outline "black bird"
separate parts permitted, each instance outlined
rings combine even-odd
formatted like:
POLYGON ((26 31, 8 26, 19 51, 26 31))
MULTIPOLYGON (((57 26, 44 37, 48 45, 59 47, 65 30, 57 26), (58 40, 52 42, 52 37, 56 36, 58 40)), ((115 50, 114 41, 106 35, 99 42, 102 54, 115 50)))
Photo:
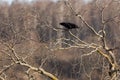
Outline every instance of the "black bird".
POLYGON ((65 28, 69 30, 70 29, 80 28, 76 25, 77 24, 66 22, 62 22, 59 24, 65 27, 65 28))

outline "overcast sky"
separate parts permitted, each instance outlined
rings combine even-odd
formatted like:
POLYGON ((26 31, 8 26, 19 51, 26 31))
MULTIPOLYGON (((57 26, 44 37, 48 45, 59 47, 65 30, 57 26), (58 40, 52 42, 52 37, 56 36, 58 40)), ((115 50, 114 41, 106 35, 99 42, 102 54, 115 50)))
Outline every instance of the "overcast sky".
MULTIPOLYGON (((6 1, 10 3, 14 0, 4 0, 2 1, 6 1)), ((92 0, 85 0, 87 2, 92 0)), ((26 0, 29 1, 33 1, 31 0, 26 0)), ((57 0, 53 0, 55 1, 57 0)))

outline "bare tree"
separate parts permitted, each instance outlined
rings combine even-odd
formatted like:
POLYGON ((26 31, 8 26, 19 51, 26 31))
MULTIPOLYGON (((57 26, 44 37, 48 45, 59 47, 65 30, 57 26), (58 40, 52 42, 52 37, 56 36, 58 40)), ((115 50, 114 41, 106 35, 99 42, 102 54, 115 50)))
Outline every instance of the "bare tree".
POLYGON ((50 0, 41 1, 43 0, 37 0, 32 3, 23 2, 23 3, 16 0, 10 5, 5 3, 0 5, 0 45, 0 78, 3 80, 17 80, 15 79, 22 80, 42 80, 47 79, 54 80, 58 80, 58 78, 61 80, 97 80, 95 79, 102 80, 119 80, 120 69, 119 54, 119 29, 119 15, 120 7, 119 0, 94 0, 89 3, 85 3, 81 0, 71 0, 54 2, 50 0), (59 25, 60 22, 75 23, 79 28, 69 30, 65 30, 64 27, 59 25))
MULTIPOLYGON (((116 17, 118 20, 119 16, 119 7, 118 1, 110 0, 111 1, 105 0, 106 1, 96 0, 92 3, 91 2, 90 8, 96 7, 97 8, 93 8, 97 10, 97 12, 94 11, 90 12, 90 16, 94 17, 93 18, 92 21, 91 21, 93 25, 91 26, 87 20, 83 17, 81 13, 75 11, 77 10, 72 6, 72 4, 70 0, 68 1, 64 1, 65 5, 69 8, 69 10, 73 13, 71 14, 77 17, 84 23, 84 27, 88 28, 89 31, 91 31, 93 37, 89 36, 93 39, 89 40, 83 40, 77 36, 72 33, 72 31, 68 31, 72 38, 73 37, 79 41, 77 43, 75 40, 64 38, 59 38, 56 44, 59 43, 59 40, 64 40, 68 41, 68 40, 72 42, 73 44, 65 42, 66 41, 61 42, 64 44, 69 46, 68 47, 64 47, 60 48, 61 47, 55 47, 57 48, 52 50, 67 49, 71 49, 75 47, 75 48, 88 49, 88 52, 90 48, 90 52, 88 54, 87 52, 81 55, 81 58, 80 63, 83 68, 82 68, 85 73, 85 74, 90 80, 94 78, 95 80, 94 74, 93 76, 94 71, 96 71, 100 70, 101 77, 98 78, 101 79, 106 79, 108 78, 110 80, 118 80, 119 78, 119 74, 120 68, 117 58, 116 60, 115 50, 120 48, 114 44, 114 46, 111 45, 113 45, 112 42, 113 41, 115 42, 114 37, 113 39, 109 39, 111 34, 112 35, 115 33, 109 32, 110 30, 108 29, 113 29, 113 27, 114 26, 115 26, 119 23, 117 22, 116 21, 116 17), (91 55, 94 60, 97 60, 97 62, 91 62, 89 61, 85 62, 83 61, 84 57, 87 57, 87 55, 89 59, 91 55), (113 12, 111 11, 112 14, 108 14, 109 8, 117 8, 117 9, 118 10, 112 9, 116 11, 113 12), (95 12, 96 13, 98 14, 98 19, 94 16, 96 16, 95 12), (99 24, 97 21, 95 22, 94 23, 95 19, 99 21, 99 24), (88 66, 84 66, 87 65, 89 63, 92 63, 88 66), (115 6, 116 4, 117 6, 117 7, 115 6), (97 56, 97 58, 94 57, 97 56), (107 27, 110 26, 112 27, 107 27), (108 41, 111 40, 112 40, 112 41, 108 41), (114 25, 112 26, 110 25, 114 25), (96 30, 97 29, 99 30, 96 30), (100 63, 102 64, 99 64, 100 63), (89 67, 90 66, 92 67, 89 67)), ((98 73, 97 71, 96 73, 98 73)), ((118 29, 118 26, 117 27, 118 29)), ((115 30, 115 27, 114 28, 115 30)))

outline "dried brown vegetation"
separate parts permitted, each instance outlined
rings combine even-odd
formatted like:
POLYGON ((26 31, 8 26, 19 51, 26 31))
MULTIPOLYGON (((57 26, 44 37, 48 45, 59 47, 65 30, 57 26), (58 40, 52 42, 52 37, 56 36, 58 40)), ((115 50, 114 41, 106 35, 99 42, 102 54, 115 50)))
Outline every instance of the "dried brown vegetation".
POLYGON ((50 80, 90 80, 119 80, 120 76, 120 53, 119 55, 120 49, 119 50, 120 43, 120 32, 119 34, 120 28, 120 0, 94 0, 90 3, 86 3, 81 0, 76 0, 60 1, 54 2, 51 0, 35 0, 31 3, 23 2, 19 2, 19 0, 16 0, 10 5, 4 2, 0 3, 0 80, 50 80), (70 22, 74 23, 80 27, 77 29, 65 31, 58 28, 64 28, 58 24, 61 22, 70 22))

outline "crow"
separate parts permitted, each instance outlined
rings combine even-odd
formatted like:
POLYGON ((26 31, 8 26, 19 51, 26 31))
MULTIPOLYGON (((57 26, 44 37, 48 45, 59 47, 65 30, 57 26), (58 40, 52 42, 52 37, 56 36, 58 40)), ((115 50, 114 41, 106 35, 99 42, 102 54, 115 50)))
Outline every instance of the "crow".
POLYGON ((64 26, 66 30, 67 29, 70 30, 70 29, 74 29, 79 28, 76 24, 67 22, 61 22, 60 25, 64 26))

